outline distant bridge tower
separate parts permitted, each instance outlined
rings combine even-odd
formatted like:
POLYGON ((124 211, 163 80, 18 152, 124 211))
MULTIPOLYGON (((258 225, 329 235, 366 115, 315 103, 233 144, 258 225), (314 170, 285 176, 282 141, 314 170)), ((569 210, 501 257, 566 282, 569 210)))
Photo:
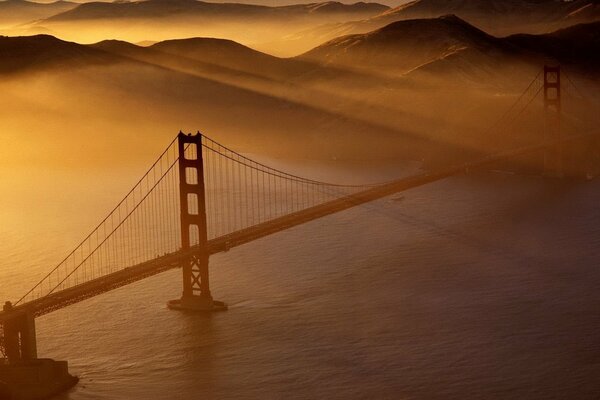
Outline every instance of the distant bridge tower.
MULTIPOLYGON (((561 95, 561 70, 560 66, 544 66, 544 102, 545 124, 544 140, 549 142, 561 140, 561 116, 562 112, 561 95)), ((561 177, 564 175, 563 164, 563 144, 557 144, 557 145, 547 149, 544 154, 544 173, 553 176, 561 177)))
POLYGON ((202 135, 199 133, 195 135, 186 135, 181 132, 178 136, 180 203, 181 243, 184 256, 182 260, 183 278, 183 293, 181 299, 168 302, 169 308, 176 309, 198 311, 215 311, 226 310, 227 306, 221 302, 213 300, 210 289, 209 278, 209 260, 204 173, 204 166, 202 148, 202 135))

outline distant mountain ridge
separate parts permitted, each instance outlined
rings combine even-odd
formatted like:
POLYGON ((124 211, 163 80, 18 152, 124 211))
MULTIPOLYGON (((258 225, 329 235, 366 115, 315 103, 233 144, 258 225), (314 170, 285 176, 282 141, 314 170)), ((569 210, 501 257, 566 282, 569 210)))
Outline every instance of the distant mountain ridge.
POLYGON ((275 54, 286 56, 295 56, 306 49, 287 46, 279 46, 283 37, 291 33, 326 24, 364 19, 379 15, 391 8, 375 2, 360 2, 349 4, 333 1, 317 2, 280 6, 270 6, 222 2, 218 3, 198 0, 137 0, 131 1, 84 3, 66 11, 31 23, 26 23, 12 30, 5 29, 0 32, 9 35, 22 35, 46 33, 71 40, 91 43, 109 39, 123 40, 134 43, 151 41, 156 42, 174 38, 199 37, 218 37, 230 39, 275 54))
POLYGON ((369 70, 398 76, 407 73, 428 71, 434 75, 457 74, 476 80, 485 81, 485 76, 501 75, 504 67, 519 64, 541 64, 545 61, 562 63, 592 72, 600 67, 600 22, 579 25, 545 35, 516 35, 505 38, 496 38, 453 15, 436 18, 408 20, 395 22, 369 33, 349 35, 334 39, 306 53, 298 58, 323 65, 360 71, 369 70))
POLYGON ((541 35, 519 34, 508 37, 506 40, 511 43, 522 48, 526 48, 530 51, 539 53, 552 58, 563 64, 576 64, 585 65, 591 68, 600 68, 600 21, 590 23, 577 25, 566 28, 547 34, 541 35))
POLYGON ((0 73, 16 73, 45 68, 62 67, 68 69, 80 66, 106 64, 117 61, 121 57, 87 46, 61 40, 49 35, 37 35, 21 37, 8 37, 0 36, 0 73))
POLYGON ((493 34, 500 35, 509 31, 513 31, 518 27, 534 29, 540 25, 560 23, 572 18, 574 24, 600 18, 600 1, 596 0, 443 0, 416 0, 410 3, 389 10, 373 18, 373 22, 380 20, 384 23, 399 19, 433 18, 449 14, 453 14, 472 23, 493 34))
POLYGON ((227 75, 231 76, 247 74, 252 75, 260 71, 261 75, 289 76, 295 72, 301 73, 293 60, 278 58, 252 49, 230 40, 211 38, 190 38, 162 41, 147 47, 138 46, 127 42, 111 40, 103 41, 92 45, 92 47, 135 60, 178 69, 191 70, 205 74, 223 76, 227 75))
POLYGON ((380 68, 402 70, 411 69, 417 66, 467 47, 484 49, 504 46, 502 41, 484 32, 453 15, 449 15, 438 18, 428 19, 418 19, 394 22, 384 27, 368 33, 344 36, 330 41, 308 52, 301 57, 326 64, 343 65, 350 67, 354 65, 368 65, 374 69, 380 68))
POLYGON ((317 68, 351 71, 370 70, 399 76, 418 69, 445 73, 457 68, 466 68, 472 73, 486 69, 493 70, 510 63, 539 63, 550 60, 589 70, 600 68, 600 22, 579 25, 544 35, 519 34, 504 38, 492 36, 454 15, 439 18, 399 21, 366 34, 350 35, 332 40, 298 57, 291 59, 278 58, 252 49, 230 40, 209 38, 194 38, 162 41, 147 47, 138 46, 124 41, 106 41, 93 45, 84 45, 60 40, 48 35, 25 37, 0 37, 0 70, 6 72, 52 65, 74 66, 122 61, 126 59, 152 63, 159 59, 163 65, 170 55, 190 65, 197 63, 210 67, 210 71, 218 73, 220 68, 258 75, 267 73, 280 79, 302 75, 317 68))
POLYGON ((376 3, 362 3, 346 4, 332 1, 321 3, 298 4, 294 5, 272 7, 259 5, 232 3, 213 3, 195 0, 147 0, 142 1, 103 3, 104 2, 85 3, 63 13, 48 18, 47 22, 59 22, 100 19, 149 18, 163 18, 176 16, 187 17, 207 17, 217 15, 223 17, 259 17, 263 18, 284 17, 298 17, 319 14, 327 15, 336 14, 347 16, 360 16, 364 17, 377 15, 390 9, 389 7, 376 3))
POLYGON ((413 19, 430 19, 452 14, 461 18, 496 36, 505 36, 518 33, 533 33, 537 34, 551 32, 568 26, 600 20, 600 0, 415 0, 404 5, 385 11, 379 15, 361 20, 326 25, 290 36, 297 39, 303 38, 321 43, 343 35, 365 33, 378 29, 397 21, 413 19))

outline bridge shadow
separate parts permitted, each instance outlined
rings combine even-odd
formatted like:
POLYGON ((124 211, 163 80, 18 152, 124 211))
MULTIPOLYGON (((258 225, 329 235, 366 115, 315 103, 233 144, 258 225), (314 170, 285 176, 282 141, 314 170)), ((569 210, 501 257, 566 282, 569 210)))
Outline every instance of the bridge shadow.
POLYGON ((179 371, 175 376, 181 380, 182 393, 190 393, 190 384, 194 390, 202 394, 201 398, 215 398, 220 374, 217 365, 220 331, 215 319, 219 315, 212 313, 203 313, 184 311, 179 311, 181 316, 178 320, 183 323, 181 331, 184 340, 178 342, 180 347, 175 349, 182 357, 179 363, 179 371))

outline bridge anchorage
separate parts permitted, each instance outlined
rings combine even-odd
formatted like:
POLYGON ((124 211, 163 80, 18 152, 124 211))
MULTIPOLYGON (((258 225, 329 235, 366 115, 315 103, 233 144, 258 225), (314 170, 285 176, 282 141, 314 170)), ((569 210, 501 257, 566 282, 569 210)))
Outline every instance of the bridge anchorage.
POLYGON ((67 363, 39 359, 37 353, 36 318, 93 297, 171 269, 181 268, 183 285, 181 298, 166 303, 171 310, 210 312, 227 310, 227 304, 213 299, 209 279, 209 260, 210 256, 320 218, 410 189, 476 169, 491 169, 510 160, 510 165, 519 170, 524 166, 552 177, 573 176, 585 171, 589 178, 595 175, 600 164, 600 154, 597 105, 590 103, 560 67, 544 67, 504 115, 486 131, 485 138, 500 138, 499 143, 486 145, 486 154, 477 153, 465 161, 381 183, 354 185, 324 182, 291 174, 253 160, 201 134, 178 134, 146 173, 98 226, 30 290, 15 303, 7 302, 0 314, 0 381, 12 382, 17 391, 33 387, 44 388, 46 396, 77 381, 67 372, 67 363), (531 107, 542 94, 543 102, 531 107), (575 101, 586 102, 586 107, 577 106, 575 101), (579 93, 573 98, 573 90, 579 93))

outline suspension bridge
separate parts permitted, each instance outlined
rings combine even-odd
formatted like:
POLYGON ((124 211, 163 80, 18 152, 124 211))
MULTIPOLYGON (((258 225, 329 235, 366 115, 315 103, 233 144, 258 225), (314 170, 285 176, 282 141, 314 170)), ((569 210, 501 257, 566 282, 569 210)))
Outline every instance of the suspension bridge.
POLYGON ((597 126, 589 117, 578 114, 579 104, 566 111, 566 98, 573 104, 588 100, 570 79, 557 67, 545 67, 511 106, 485 133, 491 137, 503 137, 502 144, 472 160, 403 178, 375 184, 353 185, 325 182, 294 175, 251 159, 199 133, 194 135, 180 133, 121 201, 76 247, 16 302, 7 302, 0 314, 0 353, 8 365, 38 359, 35 326, 36 318, 87 299, 174 268, 183 268, 183 292, 181 297, 168 303, 171 309, 216 311, 228 309, 226 304, 213 299, 209 278, 209 257, 213 255, 310 221, 397 193, 474 169, 521 157, 539 158, 542 170, 549 175, 562 176, 571 161, 583 162, 585 171, 591 176, 598 159, 597 126), (576 155, 567 154, 572 148, 580 149, 576 155))

